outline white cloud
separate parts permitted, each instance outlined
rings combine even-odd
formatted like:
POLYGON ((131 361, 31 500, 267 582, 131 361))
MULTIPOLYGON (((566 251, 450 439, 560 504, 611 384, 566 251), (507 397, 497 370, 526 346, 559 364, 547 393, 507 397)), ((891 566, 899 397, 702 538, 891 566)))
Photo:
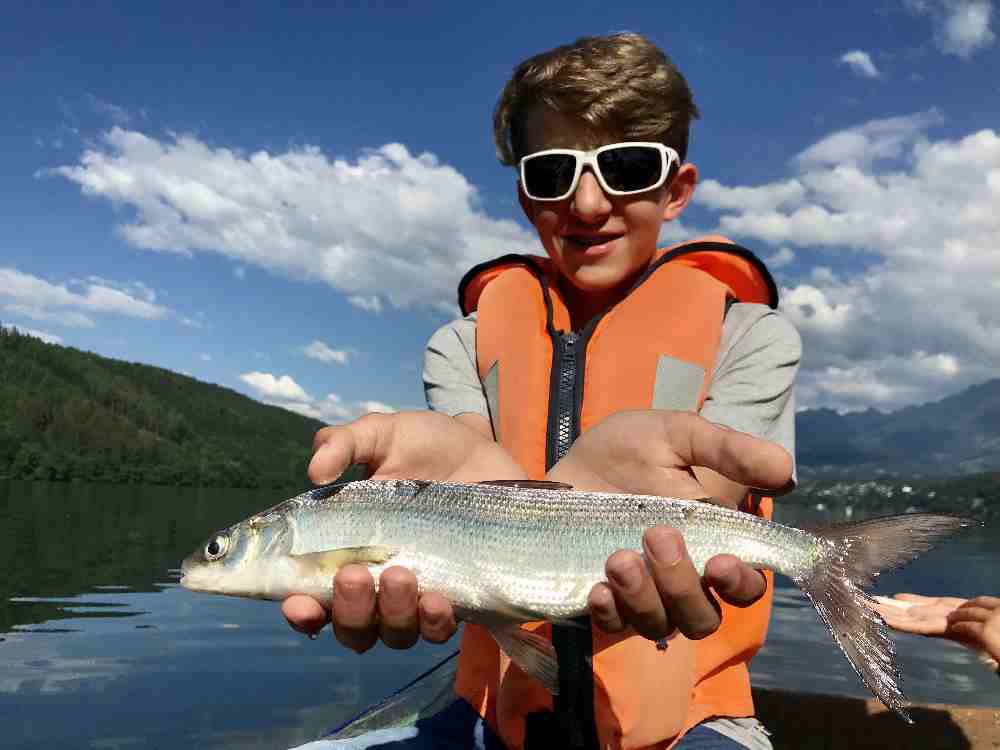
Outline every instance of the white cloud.
POLYGON ((395 408, 382 402, 369 400, 353 402, 347 402, 335 393, 329 393, 324 399, 314 401, 307 400, 279 403, 274 404, 306 416, 323 421, 329 424, 342 424, 358 418, 366 414, 375 412, 386 413, 396 412, 395 408))
POLYGON ((3 325, 2 327, 9 330, 15 328, 22 334, 35 337, 46 343, 63 345, 63 340, 60 336, 44 331, 26 327, 7 325, 3 325))
POLYGON ((309 395, 290 375, 283 375, 276 378, 273 374, 256 371, 240 375, 240 379, 254 390, 260 396, 265 398, 291 401, 295 402, 302 401, 312 401, 309 395))
POLYGON ((531 234, 512 221, 491 218, 481 207, 477 190, 464 176, 429 153, 414 155, 396 142, 365 152, 355 160, 329 156, 311 145, 277 154, 261 151, 249 154, 209 145, 190 135, 161 140, 116 127, 104 134, 102 142, 84 153, 78 163, 50 171, 79 184, 84 193, 132 208, 132 220, 119 228, 126 240, 139 248, 188 254, 213 252, 293 278, 324 281, 365 309, 375 309, 379 296, 398 306, 425 304, 453 309, 457 281, 467 268, 487 258, 538 244, 531 234))
MULTIPOLYGON (((797 386, 797 398, 815 406, 831 406, 842 412, 859 410, 874 407, 892 411, 904 405, 936 399, 954 390, 955 380, 963 375, 958 360, 953 355, 945 353, 929 354, 918 349, 904 356, 892 355, 870 359, 856 364, 832 365, 804 370, 797 386)), ((989 373, 980 369, 970 374, 969 383, 981 382, 989 377, 989 373)))
POLYGON ((795 259, 795 254, 789 247, 780 247, 778 251, 766 258, 766 265, 771 269, 778 269, 790 265, 795 259))
POLYGON ((754 247, 754 242, 774 246, 776 259, 790 257, 781 249, 785 244, 806 250, 810 271, 788 282, 782 292, 782 309, 803 333, 804 353, 799 405, 857 408, 875 404, 888 408, 934 399, 1000 373, 1000 210, 1000 132, 984 129, 953 140, 932 140, 927 133, 942 117, 934 112, 871 122, 824 137, 790 162, 793 175, 771 183, 732 187, 716 184, 702 204, 718 213, 718 230, 754 247), (835 272, 827 268, 823 256, 828 254, 835 272), (791 184, 802 186, 800 194, 788 189, 791 184))
POLYGON ((881 73, 877 68, 868 53, 861 50, 852 50, 844 54, 836 60, 840 64, 846 65, 852 72, 863 77, 872 78, 881 78, 881 73))
POLYGON ((331 424, 345 423, 371 412, 391 413, 397 411, 393 406, 375 400, 346 401, 335 393, 328 393, 324 398, 315 398, 306 391, 289 375, 276 376, 270 373, 259 372, 255 371, 241 375, 239 379, 250 386, 263 403, 280 407, 331 424))
POLYGON ((806 191, 803 185, 795 178, 783 182, 751 187, 746 186, 726 187, 714 180, 709 179, 699 184, 695 196, 697 202, 709 208, 719 210, 739 208, 743 210, 751 210, 760 212, 771 211, 787 205, 798 205, 802 200, 806 191))
POLYGON ((380 298, 375 295, 364 296, 362 295, 352 295, 347 298, 348 302, 352 305, 366 311, 376 314, 380 314, 383 308, 380 298))
POLYGON ((139 282, 124 285, 94 277, 83 281, 71 280, 63 284, 56 284, 12 268, 0 268, 0 308, 38 320, 46 320, 70 326, 91 327, 96 324, 90 314, 114 314, 151 320, 165 318, 170 312, 167 308, 155 303, 155 292, 139 282))
POLYGON ((347 350, 334 350, 325 343, 316 339, 310 344, 301 348, 301 351, 307 356, 322 362, 331 363, 346 364, 349 358, 350 354, 347 350))
POLYGON ((708 229, 693 227, 685 224, 679 219, 662 223, 658 239, 658 245, 670 245, 688 241, 710 233, 708 229))
POLYGON ((955 55, 967 60, 976 53, 992 45, 995 41, 996 37, 990 26, 993 13, 993 5, 991 0, 906 0, 906 5, 915 13, 929 16, 935 24, 934 36, 936 45, 942 53, 955 55))
POLYGON ((117 125, 125 125, 132 120, 131 114, 124 108, 109 101, 101 99, 88 91, 86 98, 91 108, 96 112, 108 118, 117 125))
POLYGON ((199 358, 203 361, 208 362, 212 361, 212 357, 210 354, 206 353, 202 353, 199 358))
POLYGON ((796 157, 801 169, 826 165, 835 166, 866 166, 876 161, 898 159, 903 153, 905 148, 910 145, 926 130, 944 121, 941 113, 934 109, 910 115, 869 121, 862 125, 833 133, 805 150, 796 157))

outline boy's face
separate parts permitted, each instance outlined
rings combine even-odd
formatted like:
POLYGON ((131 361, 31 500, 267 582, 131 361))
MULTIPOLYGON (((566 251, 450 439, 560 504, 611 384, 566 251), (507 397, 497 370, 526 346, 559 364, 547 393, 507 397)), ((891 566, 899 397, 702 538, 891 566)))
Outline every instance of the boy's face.
MULTIPOLYGON (((671 182, 657 189, 629 196, 606 195, 589 166, 585 168, 574 193, 560 201, 535 201, 527 197, 519 186, 519 199, 527 217, 534 226, 547 253, 564 277, 577 289, 591 296, 603 297, 622 293, 648 265, 655 252, 662 223, 677 217, 690 199, 698 174, 692 165, 684 164, 671 182)), ((596 131, 577 119, 542 107, 535 107, 525 120, 526 154, 553 148, 588 150, 627 139, 596 131)))

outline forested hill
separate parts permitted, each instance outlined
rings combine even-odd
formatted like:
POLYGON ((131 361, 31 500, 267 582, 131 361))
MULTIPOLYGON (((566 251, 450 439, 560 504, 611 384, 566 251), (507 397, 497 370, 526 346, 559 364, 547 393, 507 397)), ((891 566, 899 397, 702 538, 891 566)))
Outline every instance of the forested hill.
POLYGON ((242 487, 297 487, 307 484, 306 473, 313 435, 322 423, 276 407, 264 405, 232 390, 159 368, 105 358, 72 348, 51 344, 0 326, 0 477, 7 478, 242 487))

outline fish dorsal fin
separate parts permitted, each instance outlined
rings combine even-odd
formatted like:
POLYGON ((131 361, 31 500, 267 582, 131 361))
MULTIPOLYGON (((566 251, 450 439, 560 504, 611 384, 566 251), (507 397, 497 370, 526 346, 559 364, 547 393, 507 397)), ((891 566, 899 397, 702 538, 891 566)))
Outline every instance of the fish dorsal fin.
POLYGON ((291 555, 292 558, 310 568, 326 574, 333 575, 341 568, 348 564, 355 563, 366 565, 379 565, 387 561, 396 554, 398 550, 392 547, 381 545, 374 545, 349 548, 340 548, 296 555, 291 555))
POLYGON ((520 669, 537 680, 553 695, 557 695, 559 691, 559 670, 557 656, 552 643, 542 636, 514 625, 487 628, 500 647, 520 669))
POLYGON ((511 487, 529 489, 558 490, 564 491, 573 489, 572 485, 559 482, 538 480, 491 480, 478 482, 478 484, 506 487, 511 487))

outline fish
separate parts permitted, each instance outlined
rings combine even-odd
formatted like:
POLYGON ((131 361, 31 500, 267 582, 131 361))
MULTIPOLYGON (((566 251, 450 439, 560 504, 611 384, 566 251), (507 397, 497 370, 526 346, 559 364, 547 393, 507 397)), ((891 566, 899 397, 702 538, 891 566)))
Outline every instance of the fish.
POLYGON ((384 569, 398 564, 414 571, 420 591, 436 591, 451 600, 457 619, 485 626, 511 660, 555 694, 558 690, 558 662, 551 642, 519 626, 536 620, 580 626, 591 587, 605 578, 605 561, 617 549, 640 549, 644 530, 662 523, 678 528, 699 574, 713 555, 731 553, 753 567, 774 570, 790 578, 811 602, 863 684, 888 707, 910 723, 892 639, 867 590, 881 572, 904 565, 943 538, 980 522, 952 514, 911 513, 811 529, 791 527, 705 501, 632 494, 582 491, 556 482, 510 480, 470 483, 371 479, 318 486, 216 533, 181 563, 181 585, 193 591, 272 600, 305 593, 329 608, 333 598, 332 576, 347 563, 366 564, 376 581, 384 569))

